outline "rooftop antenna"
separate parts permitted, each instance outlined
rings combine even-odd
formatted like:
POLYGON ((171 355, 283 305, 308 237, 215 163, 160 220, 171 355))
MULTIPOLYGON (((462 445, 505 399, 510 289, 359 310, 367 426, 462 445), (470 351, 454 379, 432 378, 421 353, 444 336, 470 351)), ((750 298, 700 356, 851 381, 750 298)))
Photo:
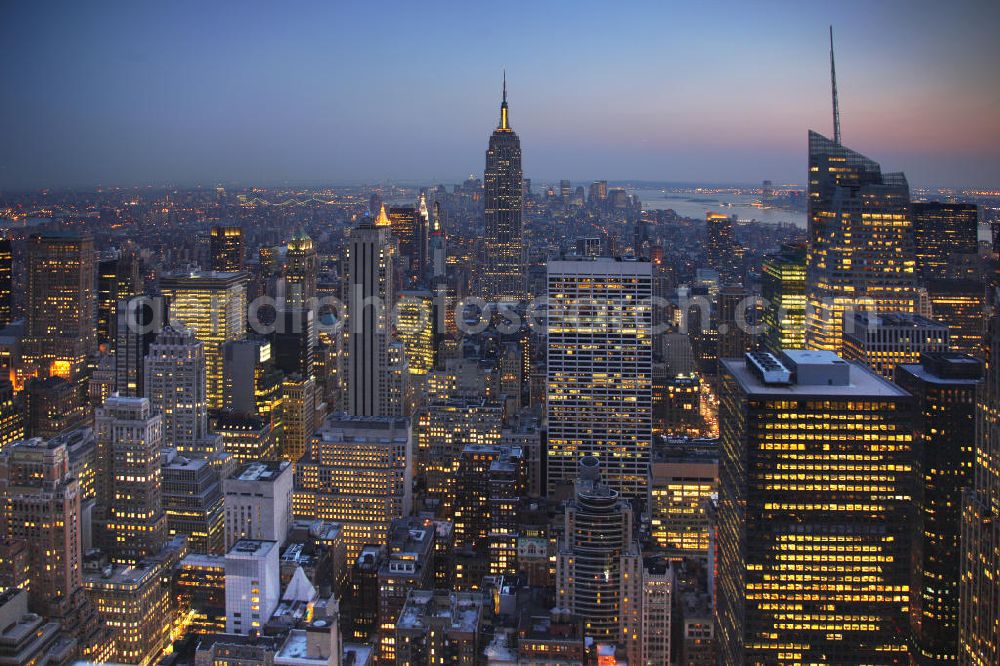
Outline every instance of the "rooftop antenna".
POLYGON ((830 37, 830 55, 831 77, 832 91, 833 113, 834 137, 834 142, 839 145, 841 144, 841 130, 839 104, 835 66, 833 38, 832 24, 829 29, 830 37))
POLYGON ((501 110, 501 116, 499 128, 500 130, 509 131, 510 127, 509 124, 507 99, 506 80, 505 67, 503 73, 503 88, 501 110))

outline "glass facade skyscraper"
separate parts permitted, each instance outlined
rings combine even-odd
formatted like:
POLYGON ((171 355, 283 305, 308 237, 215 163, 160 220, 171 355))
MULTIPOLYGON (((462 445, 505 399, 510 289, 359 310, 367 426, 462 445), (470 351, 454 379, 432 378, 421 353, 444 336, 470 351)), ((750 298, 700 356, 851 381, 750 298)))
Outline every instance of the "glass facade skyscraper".
POLYGON ((841 352, 844 311, 861 309, 912 312, 916 310, 916 276, 908 183, 902 173, 883 173, 878 163, 815 132, 809 131, 808 223, 806 345, 813 349, 841 352))
POLYGON ((912 210, 916 257, 920 275, 925 279, 952 277, 949 272, 949 258, 955 254, 975 255, 978 251, 978 207, 973 204, 934 202, 913 203, 912 210))
POLYGON ((914 548, 914 586, 912 591, 911 618, 914 656, 920 664, 954 663, 957 657, 959 602, 959 547, 963 488, 971 485, 975 427, 975 395, 982 373, 981 362, 969 356, 947 352, 922 354, 920 363, 896 365, 894 382, 914 396, 916 403, 914 430, 916 445, 916 474, 919 492, 915 493, 917 527, 914 548))
POLYGON ((764 328, 764 343, 767 349, 774 351, 785 348, 803 348, 805 344, 806 272, 806 248, 801 245, 784 245, 779 253, 765 257, 762 262, 761 279, 761 294, 764 304, 763 320, 764 328))
POLYGON ((990 318, 984 344, 985 359, 983 380, 977 395, 976 437, 971 489, 967 490, 962 509, 960 606, 959 663, 968 666, 986 666, 1000 663, 1000 578, 997 574, 1000 569, 1000 435, 1000 323, 1000 314, 990 318))
POLYGON ((911 396, 861 365, 847 363, 829 351, 785 350, 780 358, 768 353, 747 354, 746 358, 722 360, 720 411, 721 445, 717 545, 718 558, 717 611, 721 663, 728 664, 820 663, 827 664, 907 664, 914 472, 911 396))

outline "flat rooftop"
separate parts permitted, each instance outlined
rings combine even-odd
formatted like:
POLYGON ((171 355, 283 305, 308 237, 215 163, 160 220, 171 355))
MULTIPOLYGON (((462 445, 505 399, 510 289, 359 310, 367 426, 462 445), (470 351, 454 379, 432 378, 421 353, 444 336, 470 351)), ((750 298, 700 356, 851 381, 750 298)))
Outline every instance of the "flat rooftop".
POLYGON ((435 619, 445 620, 453 630, 471 633, 477 631, 482 611, 482 598, 476 593, 453 592, 422 590, 412 590, 408 596, 397 622, 397 627, 406 629, 423 628, 427 626, 428 621, 435 619))
POLYGON ((242 481, 263 481, 268 482, 273 481, 279 477, 291 464, 287 461, 260 461, 258 462, 251 462, 238 469, 232 478, 242 481))
POLYGON ((861 364, 844 361, 831 352, 821 352, 798 350, 791 350, 785 354, 796 353, 805 365, 813 365, 824 362, 825 358, 833 357, 849 367, 848 383, 840 385, 812 384, 764 384, 747 367, 744 359, 724 359, 720 361, 727 372, 732 375, 746 393, 758 396, 844 397, 849 398, 869 397, 876 398, 908 398, 909 393, 876 374, 861 364))
MULTIPOLYGON (((915 377, 927 383, 954 386, 963 386, 974 387, 980 383, 980 377, 943 376, 936 373, 930 368, 923 364, 899 364, 896 369, 906 371, 915 377)), ((948 358, 945 363, 968 367, 967 372, 981 368, 981 362, 977 359, 970 357, 959 357, 957 358, 948 358)))
POLYGON ((225 557, 227 558, 250 559, 256 559, 266 557, 271 550, 277 547, 277 541, 270 541, 246 539, 241 539, 234 544, 225 557))
POLYGON ((627 275, 648 276, 652 275, 652 264, 648 261, 639 260, 631 258, 593 257, 578 256, 547 261, 547 273, 549 277, 580 275, 627 275))
POLYGON ((404 418, 390 417, 363 417, 338 414, 327 418, 322 427, 317 430, 315 434, 321 441, 333 442, 342 441, 384 441, 404 442, 408 440, 410 432, 408 420, 404 418))
POLYGON ((901 312, 885 312, 879 313, 855 312, 853 318, 857 325, 868 327, 915 327, 938 328, 947 328, 946 324, 936 321, 915 313, 901 312))

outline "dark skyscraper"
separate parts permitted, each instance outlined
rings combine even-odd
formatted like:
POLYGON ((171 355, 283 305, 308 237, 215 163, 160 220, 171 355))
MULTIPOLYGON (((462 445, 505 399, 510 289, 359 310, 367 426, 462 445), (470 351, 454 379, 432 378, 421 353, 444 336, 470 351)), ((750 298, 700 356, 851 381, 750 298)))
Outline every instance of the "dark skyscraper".
POLYGON ((522 228, 523 194, 520 140, 509 124, 505 79, 499 125, 491 136, 486 156, 484 179, 485 194, 484 198, 485 246, 486 251, 483 295, 486 299, 512 301, 522 299, 526 289, 524 271, 522 228))
POLYGON ((953 277, 949 273, 949 262, 953 254, 976 255, 978 251, 978 210, 977 205, 934 202, 912 204, 913 227, 918 271, 924 279, 953 277))
POLYGON ((0 327, 5 326, 11 322, 12 318, 12 293, 13 259, 12 244, 9 239, 0 239, 0 327))
POLYGON ((985 666, 1000 663, 1000 577, 996 574, 1000 567, 1000 431, 1000 316, 994 315, 989 321, 984 343, 985 360, 984 377, 977 396, 977 415, 972 488, 967 490, 962 509, 959 658, 960 665, 985 666))
POLYGON ((112 346, 116 343, 118 318, 118 301, 125 299, 130 299, 142 292, 142 283, 139 266, 139 259, 132 251, 127 250, 118 253, 115 257, 100 261, 98 265, 97 288, 97 330, 98 342, 103 346, 112 346))
POLYGON ((706 216, 707 238, 707 260, 709 267, 717 271, 724 282, 738 281, 736 259, 734 251, 733 220, 728 215, 710 212, 706 216))
POLYGON ((911 396, 859 364, 850 364, 828 351, 784 350, 780 359, 767 353, 747 354, 744 360, 728 359, 721 362, 718 540, 717 627, 723 664, 907 664, 907 632, 911 566, 913 467, 911 396))
POLYGON ((310 307, 310 302, 316 295, 318 268, 318 260, 316 251, 312 240, 304 230, 299 230, 292 237, 287 246, 285 274, 285 283, 286 295, 285 308, 305 308, 310 307))
POLYGON ((895 367, 895 382, 915 397, 914 439, 917 443, 916 472, 918 487, 915 497, 917 527, 914 548, 914 578, 911 590, 911 619, 915 656, 920 664, 954 663, 957 657, 958 639, 961 504, 963 488, 971 486, 975 436, 975 394, 982 372, 981 362, 969 356, 945 352, 924 354, 919 364, 902 364, 895 367))
POLYGON ((393 269, 389 248, 390 223, 383 206, 377 219, 366 217, 351 231, 348 242, 346 262, 346 301, 348 308, 346 328, 347 362, 347 411, 354 416, 384 416, 388 410, 388 346, 390 327, 386 304, 393 303, 393 269))
POLYGON ((244 252, 242 228, 234 226, 214 226, 210 232, 210 245, 211 263, 210 270, 224 272, 237 272, 243 270, 243 260, 244 252))

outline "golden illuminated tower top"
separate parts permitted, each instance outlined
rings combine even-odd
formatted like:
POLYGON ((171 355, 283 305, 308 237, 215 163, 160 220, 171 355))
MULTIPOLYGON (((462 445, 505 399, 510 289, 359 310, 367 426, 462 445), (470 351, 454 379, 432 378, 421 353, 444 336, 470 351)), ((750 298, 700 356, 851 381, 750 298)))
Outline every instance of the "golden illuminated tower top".
POLYGON ((508 113, 508 109, 506 89, 506 80, 505 71, 504 69, 503 80, 503 85, 501 109, 500 123, 498 129, 500 131, 511 131, 509 124, 508 113))
POLYGON ((380 208, 379 213, 376 220, 374 226, 379 227, 391 227, 391 222, 387 214, 384 203, 380 208))

